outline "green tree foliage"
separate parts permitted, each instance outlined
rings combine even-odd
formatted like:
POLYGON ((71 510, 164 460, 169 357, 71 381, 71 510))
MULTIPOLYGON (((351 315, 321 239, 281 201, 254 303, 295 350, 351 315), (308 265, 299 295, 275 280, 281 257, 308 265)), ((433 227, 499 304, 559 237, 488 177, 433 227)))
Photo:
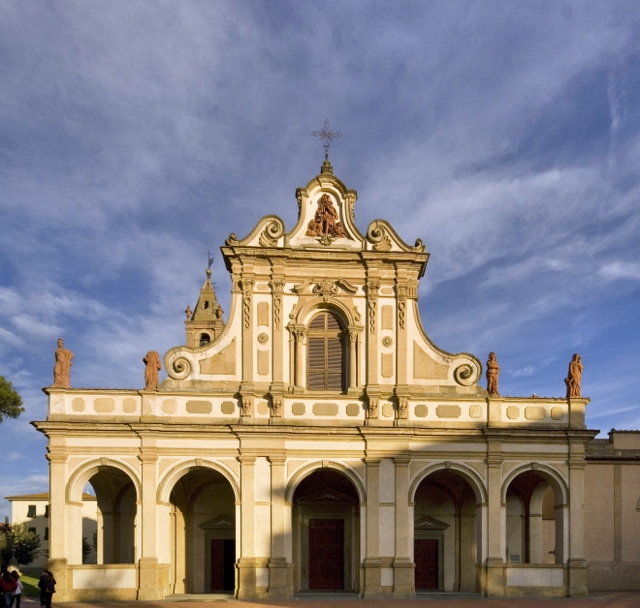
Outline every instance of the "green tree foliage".
POLYGON ((92 545, 88 542, 87 538, 83 536, 82 541, 82 557, 83 563, 86 563, 86 561, 88 557, 92 551, 92 545))
POLYGON ((38 534, 29 531, 26 524, 15 524, 11 526, 11 530, 0 534, 0 559, 4 564, 8 564, 13 557, 20 565, 28 565, 34 561, 40 554, 41 539, 38 534))
POLYGON ((5 415, 11 418, 17 418, 24 410, 21 397, 14 388, 11 382, 0 376, 0 421, 1 423, 5 415))

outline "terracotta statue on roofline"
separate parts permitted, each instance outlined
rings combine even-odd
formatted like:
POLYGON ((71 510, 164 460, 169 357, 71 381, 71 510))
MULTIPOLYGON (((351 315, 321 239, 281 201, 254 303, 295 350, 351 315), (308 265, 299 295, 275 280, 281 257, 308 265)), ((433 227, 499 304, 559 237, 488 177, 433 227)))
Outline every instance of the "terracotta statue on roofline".
POLYGON ((57 348, 55 352, 55 362, 53 372, 53 382, 52 387, 61 388, 70 388, 70 369, 72 365, 71 362, 75 355, 69 350, 65 348, 63 340, 60 337, 57 341, 57 348))
POLYGON ((581 397, 581 379, 583 368, 581 361, 581 356, 577 353, 575 353, 569 365, 568 374, 567 378, 565 378, 565 383, 567 387, 567 398, 581 397))
POLYGON ((162 368, 159 354, 155 351, 149 351, 143 359, 146 366, 145 371, 145 390, 150 391, 156 391, 158 387, 159 372, 162 368))
POLYGON ((486 365, 487 367, 486 372, 487 386, 487 390, 490 395, 499 395, 498 384, 500 368, 494 352, 490 352, 486 365))

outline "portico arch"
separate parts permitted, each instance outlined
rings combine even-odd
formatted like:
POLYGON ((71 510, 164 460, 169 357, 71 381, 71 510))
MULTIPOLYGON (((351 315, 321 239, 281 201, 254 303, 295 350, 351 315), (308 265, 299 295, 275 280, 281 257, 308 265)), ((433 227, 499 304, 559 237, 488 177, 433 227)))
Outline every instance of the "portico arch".
POLYGON ((486 491, 484 483, 477 473, 465 465, 446 462, 424 467, 416 476, 410 488, 409 499, 413 507, 413 559, 415 567, 415 591, 437 590, 473 592, 479 588, 478 567, 482 560, 482 549, 484 542, 484 516, 486 491))
POLYGON ((555 468, 545 464, 529 463, 516 468, 506 476, 501 489, 502 504, 508 505, 505 530, 505 558, 508 563, 529 563, 533 564, 550 563, 563 564, 566 560, 565 550, 567 546, 568 524, 568 486, 561 473, 555 468))
MULTIPOLYGON (((137 507, 140 488, 137 472, 126 463, 112 459, 104 458, 85 463, 72 474, 65 490, 68 521, 73 522, 69 529, 70 543, 69 564, 82 564, 83 523, 83 507, 82 496, 85 486, 89 483, 95 491, 97 508, 96 515, 96 559, 98 564, 133 564, 140 556, 139 548, 141 543, 138 521, 139 512, 137 507)), ((93 539, 86 538, 86 542, 93 543, 93 539)))

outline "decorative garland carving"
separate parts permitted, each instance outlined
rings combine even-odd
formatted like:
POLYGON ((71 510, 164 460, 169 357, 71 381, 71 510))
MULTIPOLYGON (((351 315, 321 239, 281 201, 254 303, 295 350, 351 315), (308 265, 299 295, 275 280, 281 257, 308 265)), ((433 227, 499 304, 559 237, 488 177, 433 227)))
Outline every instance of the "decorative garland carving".
POLYGON ((284 285, 284 281, 280 280, 273 280, 268 284, 272 287, 273 301, 273 307, 274 325, 276 329, 280 329, 281 321, 281 311, 282 297, 284 285))
POLYGON ((369 282, 367 285, 367 294, 368 298, 367 305, 368 311, 369 329, 370 333, 375 333, 376 329, 376 315, 378 292, 380 286, 379 282, 369 282))
POLYGON ((406 310, 406 297, 399 297, 397 302, 398 310, 398 321, 399 327, 403 329, 405 328, 406 310))
POLYGON ((254 281, 252 280, 241 280, 241 287, 243 291, 243 295, 242 299, 243 303, 243 314, 244 328, 249 330, 251 323, 251 310, 252 296, 254 281))
POLYGON ((261 247, 275 247, 279 238, 284 234, 284 225, 278 220, 274 220, 269 222, 260 236, 259 243, 261 247))

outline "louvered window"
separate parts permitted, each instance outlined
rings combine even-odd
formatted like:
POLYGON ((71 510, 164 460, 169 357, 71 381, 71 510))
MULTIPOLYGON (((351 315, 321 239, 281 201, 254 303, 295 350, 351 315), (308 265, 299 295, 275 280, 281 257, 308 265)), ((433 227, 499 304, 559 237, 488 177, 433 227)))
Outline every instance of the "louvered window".
POLYGON ((329 390, 342 391, 344 387, 344 351, 342 335, 342 329, 338 320, 335 316, 328 312, 323 311, 314 317, 309 325, 308 332, 308 367, 307 371, 308 389, 313 390, 329 390))

